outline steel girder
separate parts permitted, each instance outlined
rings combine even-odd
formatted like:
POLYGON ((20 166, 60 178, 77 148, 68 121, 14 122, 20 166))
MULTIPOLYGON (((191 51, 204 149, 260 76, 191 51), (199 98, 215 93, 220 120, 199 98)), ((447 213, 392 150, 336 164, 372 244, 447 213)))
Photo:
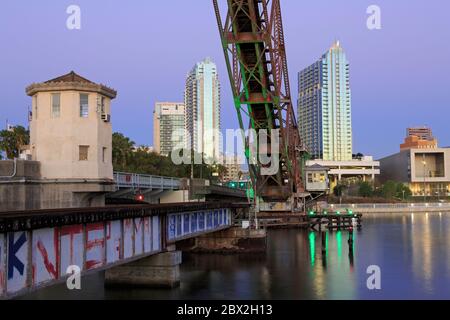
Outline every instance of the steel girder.
POLYGON ((283 201, 304 191, 302 172, 302 158, 305 151, 302 144, 293 108, 291 97, 282 19, 280 4, 280 0, 227 0, 226 7, 220 7, 219 0, 213 0, 214 7, 224 52, 234 100, 240 126, 244 133, 245 154, 249 164, 250 172, 257 196, 262 198, 266 201, 283 201), (271 136, 275 129, 279 129, 279 169, 277 173, 272 175, 262 175, 262 169, 268 166, 262 163, 259 153, 271 150, 272 141, 271 136), (251 149, 251 138, 246 128, 252 129, 258 133, 265 129, 268 133, 267 145, 263 145, 258 139, 256 149, 251 149), (221 9, 227 12, 223 21, 221 9))

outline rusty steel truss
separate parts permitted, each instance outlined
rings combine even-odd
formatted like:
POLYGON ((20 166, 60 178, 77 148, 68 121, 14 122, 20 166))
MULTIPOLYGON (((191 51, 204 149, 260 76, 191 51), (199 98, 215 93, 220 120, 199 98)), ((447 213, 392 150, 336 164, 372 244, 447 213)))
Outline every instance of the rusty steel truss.
POLYGON ((218 0, 213 0, 214 7, 221 38, 239 122, 244 135, 246 157, 249 163, 250 174, 255 188, 256 196, 268 202, 280 202, 304 192, 303 183, 303 160, 306 153, 302 144, 293 108, 291 97, 284 36, 280 4, 280 0, 226 0, 226 4, 218 0), (270 152, 273 141, 272 134, 279 130, 279 169, 274 175, 264 175, 263 169, 270 166, 261 161, 260 153, 266 153, 270 156, 275 156, 270 152), (267 132, 268 139, 266 145, 258 140, 256 149, 251 147, 252 139, 249 132, 262 132, 267 132), (226 15, 221 16, 221 11, 227 11, 226 15))

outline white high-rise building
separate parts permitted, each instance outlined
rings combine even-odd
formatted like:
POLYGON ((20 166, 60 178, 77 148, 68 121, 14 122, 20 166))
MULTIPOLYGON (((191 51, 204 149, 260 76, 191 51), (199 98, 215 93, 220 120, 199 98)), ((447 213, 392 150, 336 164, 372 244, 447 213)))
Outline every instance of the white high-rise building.
POLYGON ((187 77, 185 91, 185 106, 186 110, 185 121, 185 125, 187 133, 186 138, 186 149, 193 149, 197 152, 204 154, 206 158, 220 160, 221 148, 220 132, 221 128, 220 103, 220 85, 216 66, 208 57, 204 61, 197 63, 187 77))
POLYGON ((330 161, 346 161, 352 159, 352 130, 351 97, 349 69, 349 64, 344 51, 338 40, 318 61, 303 70, 299 74, 299 95, 298 106, 299 126, 301 137, 309 152, 314 158, 330 161))

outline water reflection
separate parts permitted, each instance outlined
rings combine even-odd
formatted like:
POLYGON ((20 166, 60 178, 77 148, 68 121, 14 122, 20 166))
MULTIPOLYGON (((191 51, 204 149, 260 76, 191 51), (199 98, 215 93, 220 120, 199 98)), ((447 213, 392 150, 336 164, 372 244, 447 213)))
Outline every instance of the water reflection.
POLYGON ((243 255, 239 256, 207 255, 184 255, 181 270, 181 287, 173 291, 155 290, 103 290, 103 274, 97 274, 83 279, 84 289, 79 292, 68 292, 63 285, 44 290, 27 298, 59 298, 136 299, 394 299, 450 299, 450 254, 448 248, 450 241, 450 213, 416 213, 414 214, 388 214, 366 215, 362 231, 353 231, 353 243, 348 241, 350 236, 349 231, 326 232, 322 233, 297 230, 275 230, 269 232, 267 255, 243 255), (372 265, 380 266, 382 274, 382 291, 369 291, 366 286, 367 276, 366 269, 372 265))

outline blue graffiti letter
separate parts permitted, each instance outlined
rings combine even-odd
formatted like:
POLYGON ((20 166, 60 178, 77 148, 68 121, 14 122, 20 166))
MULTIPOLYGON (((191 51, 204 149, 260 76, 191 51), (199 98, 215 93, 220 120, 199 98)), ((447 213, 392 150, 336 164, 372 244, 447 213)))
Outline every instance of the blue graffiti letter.
POLYGON ((15 267, 22 276, 24 273, 24 266, 23 262, 19 260, 16 256, 17 253, 25 243, 26 241, 26 235, 24 231, 15 243, 14 240, 14 233, 11 233, 8 238, 9 238, 8 243, 8 279, 12 279, 13 277, 14 269, 15 267))

